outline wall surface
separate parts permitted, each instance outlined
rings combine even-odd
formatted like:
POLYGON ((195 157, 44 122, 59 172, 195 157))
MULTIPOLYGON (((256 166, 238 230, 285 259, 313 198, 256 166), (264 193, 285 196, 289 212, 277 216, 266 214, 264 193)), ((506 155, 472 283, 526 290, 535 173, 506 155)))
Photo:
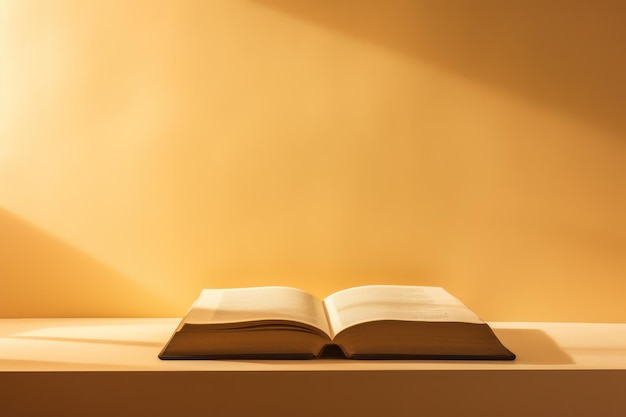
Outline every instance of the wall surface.
POLYGON ((623 301, 626 290, 626 68, 626 3, 617 1, 411 1, 407 0, 294 2, 289 0, 142 1, 0 0, 0 317, 93 316, 181 316, 202 288, 277 284, 296 286, 321 296, 348 286, 373 283, 443 285, 486 319, 512 321, 626 321, 623 301))

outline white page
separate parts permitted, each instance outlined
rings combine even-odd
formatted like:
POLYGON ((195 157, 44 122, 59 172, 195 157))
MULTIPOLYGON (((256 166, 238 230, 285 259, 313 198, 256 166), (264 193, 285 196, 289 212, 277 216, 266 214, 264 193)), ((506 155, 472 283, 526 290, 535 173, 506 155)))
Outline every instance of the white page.
POLYGON ((328 334, 330 333, 322 302, 318 299, 305 291, 288 287, 254 287, 252 288, 218 289, 204 289, 192 306, 186 318, 185 323, 190 324, 210 324, 233 323, 263 320, 289 320, 301 322, 319 328, 328 334))
POLYGON ((484 323, 481 319, 458 300, 442 288, 436 287, 381 285, 373 285, 350 288, 330 295, 324 301, 333 332, 333 336, 348 327, 364 322, 381 320, 426 321, 484 323))

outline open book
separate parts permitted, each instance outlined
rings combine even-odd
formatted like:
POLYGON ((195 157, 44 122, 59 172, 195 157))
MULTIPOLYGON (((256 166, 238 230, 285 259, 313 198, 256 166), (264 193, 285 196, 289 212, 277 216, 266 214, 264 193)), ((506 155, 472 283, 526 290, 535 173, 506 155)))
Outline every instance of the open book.
POLYGON ((222 359, 233 358, 300 359, 331 356, 337 356, 358 359, 478 359, 511 360, 516 356, 502 345, 490 327, 457 299, 439 287, 382 285, 370 285, 351 288, 334 293, 322 301, 302 290, 286 287, 263 287, 228 289, 204 289, 159 355, 160 359, 222 359))

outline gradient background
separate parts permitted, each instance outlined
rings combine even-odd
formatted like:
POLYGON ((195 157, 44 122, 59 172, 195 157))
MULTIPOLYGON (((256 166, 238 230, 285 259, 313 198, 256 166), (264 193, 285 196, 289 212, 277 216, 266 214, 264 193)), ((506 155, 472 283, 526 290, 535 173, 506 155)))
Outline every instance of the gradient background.
POLYGON ((462 0, 299 1, 281 0, 134 1, 0 0, 0 317, 182 316, 201 288, 276 284, 300 287, 322 297, 335 290, 359 284, 388 283, 444 286, 488 321, 626 321, 626 102, 626 3, 618 1, 462 0))

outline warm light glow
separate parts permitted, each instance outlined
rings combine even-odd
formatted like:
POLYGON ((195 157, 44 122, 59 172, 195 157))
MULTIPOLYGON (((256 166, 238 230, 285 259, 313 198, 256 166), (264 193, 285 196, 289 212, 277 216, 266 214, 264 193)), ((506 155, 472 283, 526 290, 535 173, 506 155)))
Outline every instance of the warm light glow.
POLYGON ((19 365, 22 371, 35 368, 57 370, 97 370, 133 368, 138 369, 146 368, 146 363, 140 364, 144 358, 152 358, 157 361, 156 355, 175 326, 177 320, 167 319, 65 319, 51 325, 44 320, 30 319, 32 320, 5 321, 0 336, 0 366, 5 370, 19 365))
POLYGON ((0 2, 0 275, 4 281, 0 316, 182 316, 202 287, 290 285, 322 297, 341 288, 372 283, 442 285, 487 320, 625 321, 622 296, 626 289, 626 142, 624 75, 626 58, 617 52, 626 33, 620 18, 626 5, 577 4, 565 9, 554 4, 448 2, 392 1, 295 2, 279 0, 177 1, 154 5, 152 1, 59 2, 0 2))

